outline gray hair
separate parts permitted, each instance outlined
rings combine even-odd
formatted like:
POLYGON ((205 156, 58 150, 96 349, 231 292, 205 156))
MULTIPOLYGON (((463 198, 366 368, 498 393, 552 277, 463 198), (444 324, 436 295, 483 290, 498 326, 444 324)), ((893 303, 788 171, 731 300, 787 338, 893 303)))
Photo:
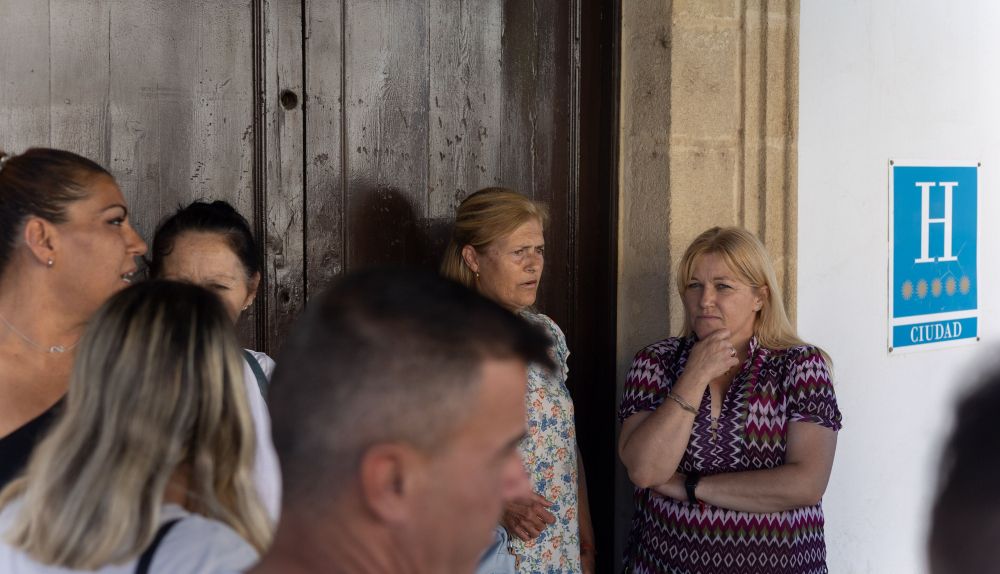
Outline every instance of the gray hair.
POLYGON ((384 269, 369 269, 342 279, 316 301, 312 302, 284 347, 274 377, 270 403, 273 435, 284 475, 284 504, 306 508, 331 499, 352 480, 365 451, 376 443, 405 442, 428 453, 445 446, 452 430, 462 423, 470 394, 478 389, 483 361, 490 358, 517 358, 551 368, 548 337, 516 315, 459 284, 431 273, 384 269))

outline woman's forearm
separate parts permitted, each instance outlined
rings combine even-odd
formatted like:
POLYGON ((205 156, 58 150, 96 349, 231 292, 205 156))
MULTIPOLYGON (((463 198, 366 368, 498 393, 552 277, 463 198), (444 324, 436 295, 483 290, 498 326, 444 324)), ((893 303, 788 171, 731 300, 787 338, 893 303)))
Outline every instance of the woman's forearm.
MULTIPOLYGON (((640 488, 648 488, 668 481, 675 472, 690 440, 695 414, 684 409, 677 401, 667 398, 655 411, 633 415, 623 425, 619 447, 619 454, 632 482, 640 488)), ((697 409, 707 384, 698 384, 688 381, 682 374, 673 392, 683 401, 697 409)))
MULTIPOLYGON (((825 491, 832 468, 836 444, 836 432, 810 423, 792 423, 790 431, 785 463, 772 469, 724 473, 701 477, 695 489, 696 498, 717 507, 744 512, 761 513, 777 512, 814 505, 819 502, 825 491)), ((678 474, 666 482, 654 487, 655 492, 680 500, 688 500, 684 482, 685 476, 678 474)))
MULTIPOLYGON (((774 513, 813 505, 818 502, 821 495, 803 488, 794 469, 782 466, 775 469, 726 473, 704 477, 699 481, 696 491, 698 500, 716 507, 736 511, 754 513, 774 513)), ((652 488, 657 494, 683 501, 688 500, 684 483, 686 476, 678 473, 665 483, 652 488)))
POLYGON ((703 477, 699 482, 696 492, 698 498, 715 506, 744 512, 761 513, 779 512, 818 504, 825 490, 825 481, 821 483, 800 465, 786 464, 773 469, 721 474, 703 477))
POLYGON ((620 446, 620 457, 628 473, 630 479, 637 487, 644 488, 667 481, 675 472, 689 440, 694 416, 673 403, 665 403, 639 423, 631 434, 627 437, 623 435, 620 446))

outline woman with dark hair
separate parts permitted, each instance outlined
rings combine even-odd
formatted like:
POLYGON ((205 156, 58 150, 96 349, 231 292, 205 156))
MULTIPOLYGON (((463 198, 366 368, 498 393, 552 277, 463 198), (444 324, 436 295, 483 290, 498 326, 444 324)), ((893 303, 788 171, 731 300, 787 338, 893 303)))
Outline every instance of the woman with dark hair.
POLYGON ((112 295, 129 284, 137 268, 135 258, 145 253, 146 245, 129 223, 127 203, 113 177, 100 165, 71 152, 35 147, 20 155, 12 156, 0 151, 0 488, 21 472, 38 440, 50 424, 68 387, 76 347, 90 317, 112 295))
MULTIPOLYGON (((180 209, 161 223, 155 233, 149 267, 151 276, 195 283, 215 293, 223 302, 234 325, 254 301, 261 278, 259 253, 247 220, 225 201, 203 202, 198 201, 180 209)), ((265 401, 267 384, 276 363, 264 353, 244 349, 244 381, 258 439, 254 475, 262 499, 272 518, 276 520, 280 509, 281 475, 270 434, 270 420, 265 401)))
POLYGON ((14 480, 0 494, 0 572, 7 574, 60 574, 85 571, 118 574, 137 572, 209 574, 241 571, 252 565, 271 542, 272 528, 251 479, 255 445, 253 424, 246 403, 239 347, 226 312, 218 299, 201 287, 169 281, 146 281, 116 294, 94 315, 79 348, 63 413, 33 453, 23 477, 14 480))

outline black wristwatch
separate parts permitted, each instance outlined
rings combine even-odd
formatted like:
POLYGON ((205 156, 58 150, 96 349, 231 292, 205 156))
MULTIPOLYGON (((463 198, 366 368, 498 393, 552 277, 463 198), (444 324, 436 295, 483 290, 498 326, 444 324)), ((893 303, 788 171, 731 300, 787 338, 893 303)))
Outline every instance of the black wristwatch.
POLYGON ((694 504, 699 504, 699 501, 695 493, 696 488, 701 476, 697 471, 693 470, 687 474, 685 480, 685 488, 689 503, 694 504))

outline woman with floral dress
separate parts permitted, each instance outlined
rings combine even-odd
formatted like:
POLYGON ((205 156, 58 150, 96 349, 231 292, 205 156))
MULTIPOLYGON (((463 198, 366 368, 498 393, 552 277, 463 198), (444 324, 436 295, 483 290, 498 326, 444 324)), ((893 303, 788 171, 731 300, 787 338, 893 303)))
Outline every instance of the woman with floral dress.
POLYGON ((488 188, 472 194, 458 207, 454 233, 442 265, 443 274, 467 285, 538 326, 551 336, 553 345, 550 351, 558 366, 553 373, 535 365, 529 367, 527 404, 528 436, 519 447, 535 491, 530 497, 507 504, 501 522, 506 532, 518 574, 593 573, 595 553, 582 462, 576 442, 573 402, 566 386, 568 349, 563 333, 550 318, 532 310, 544 265, 544 227, 548 214, 543 206, 514 191, 501 188, 488 188))

